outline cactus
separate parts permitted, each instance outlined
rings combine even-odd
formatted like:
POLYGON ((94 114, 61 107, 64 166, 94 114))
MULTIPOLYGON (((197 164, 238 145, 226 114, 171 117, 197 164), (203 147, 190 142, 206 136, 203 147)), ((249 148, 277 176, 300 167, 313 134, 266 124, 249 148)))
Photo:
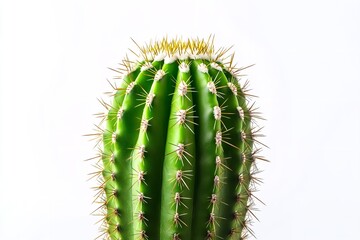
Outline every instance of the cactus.
POLYGON ((102 143, 98 142, 99 150, 96 175, 100 183, 97 188, 96 201, 101 203, 99 209, 103 215, 102 232, 98 238, 116 240, 133 240, 138 239, 161 240, 244 239, 253 234, 249 226, 255 216, 253 212, 255 185, 262 181, 257 176, 256 160, 266 160, 258 154, 262 144, 256 139, 261 135, 253 120, 260 117, 254 106, 249 104, 250 95, 245 84, 241 87, 239 82, 243 68, 236 68, 233 62, 234 54, 228 55, 229 48, 222 48, 215 50, 212 36, 208 39, 174 40, 163 39, 141 47, 137 44, 140 50, 137 56, 142 60, 130 61, 127 57, 122 63, 123 68, 112 69, 120 74, 121 83, 119 87, 112 85, 114 90, 112 104, 101 102, 108 112, 97 115, 105 125, 104 129, 97 125, 98 132, 92 135, 99 137, 102 143))

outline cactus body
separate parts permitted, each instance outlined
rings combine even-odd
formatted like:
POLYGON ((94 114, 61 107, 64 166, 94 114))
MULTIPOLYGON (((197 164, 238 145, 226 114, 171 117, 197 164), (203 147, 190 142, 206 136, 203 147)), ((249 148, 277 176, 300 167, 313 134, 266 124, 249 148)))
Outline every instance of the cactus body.
POLYGON ((248 94, 239 84, 239 70, 232 65, 233 54, 227 64, 225 56, 227 49, 215 50, 211 41, 199 40, 170 40, 165 39, 139 49, 143 59, 131 68, 128 59, 123 62, 127 69, 121 78, 121 85, 115 89, 112 104, 103 104, 109 110, 105 116, 106 128, 101 132, 103 143, 101 151, 101 182, 98 198, 102 203, 101 207, 104 215, 103 234, 101 238, 115 240, 132 240, 139 239, 160 240, 241 239, 245 239, 250 231, 248 225, 251 214, 253 184, 259 180, 254 176, 256 169, 254 163, 257 158, 256 135, 252 122, 258 116, 248 104, 248 94))

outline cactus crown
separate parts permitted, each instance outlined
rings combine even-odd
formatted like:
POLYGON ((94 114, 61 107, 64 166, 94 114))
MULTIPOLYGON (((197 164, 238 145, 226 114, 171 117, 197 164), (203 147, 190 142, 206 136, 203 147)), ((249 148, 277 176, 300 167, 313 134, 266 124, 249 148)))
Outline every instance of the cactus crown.
POLYGON ((255 217, 252 209, 256 198, 253 193, 257 184, 262 181, 257 177, 256 159, 265 160, 257 154, 261 149, 261 145, 257 139, 260 135, 254 123, 255 118, 260 118, 253 105, 249 105, 249 94, 246 88, 246 84, 241 87, 239 82, 243 68, 238 68, 233 64, 234 54, 228 55, 229 48, 214 49, 213 36, 206 39, 195 39, 184 41, 180 39, 169 40, 165 38, 142 47, 137 44, 140 53, 133 52, 137 57, 138 61, 123 60, 120 69, 112 69, 120 74, 121 82, 119 87, 113 85, 112 103, 101 102, 108 112, 98 114, 102 122, 97 128, 97 133, 90 135, 98 137, 99 151, 97 166, 99 170, 94 173, 101 184, 97 187, 96 201, 101 203, 99 210, 103 214, 102 233, 98 238, 127 240, 140 239, 160 240, 171 239, 195 240, 206 239, 244 239, 253 234, 249 226, 255 217), (106 123, 104 128, 99 127, 102 123, 106 123))

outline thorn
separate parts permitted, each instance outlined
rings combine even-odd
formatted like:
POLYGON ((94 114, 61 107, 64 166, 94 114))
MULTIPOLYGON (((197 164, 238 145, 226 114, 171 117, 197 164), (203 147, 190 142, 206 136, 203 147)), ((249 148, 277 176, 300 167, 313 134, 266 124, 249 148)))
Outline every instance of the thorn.
POLYGON ((137 219, 142 222, 147 226, 148 226, 146 222, 148 222, 148 220, 145 216, 145 215, 143 211, 139 211, 137 214, 137 219))
POLYGON ((180 217, 184 215, 186 215, 186 213, 182 214, 180 214, 177 212, 174 214, 173 221, 176 227, 182 227, 182 225, 185 225, 187 228, 187 225, 180 217))
POLYGON ((136 83, 134 82, 130 82, 127 87, 126 90, 126 94, 130 94, 130 93, 134 87, 136 83))
POLYGON ((187 94, 188 90, 188 86, 186 82, 185 81, 181 81, 179 84, 178 92, 180 96, 185 96, 187 94))
POLYGON ((122 118, 124 111, 123 107, 120 107, 117 113, 117 118, 120 119, 122 118))
POLYGON ((203 73, 208 73, 208 69, 206 65, 204 63, 200 63, 198 66, 198 70, 203 73))
POLYGON ((192 175, 190 174, 191 170, 187 170, 183 171, 181 170, 177 170, 175 174, 175 176, 171 181, 171 182, 175 181, 180 187, 182 189, 183 184, 189 191, 189 188, 185 181, 185 179, 191 180, 190 179, 190 178, 192 175))
POLYGON ((215 142, 217 147, 221 145, 222 139, 222 135, 221 131, 217 131, 216 134, 215 138, 215 142))
POLYGON ((219 121, 220 119, 221 121, 221 110, 219 106, 214 106, 213 111, 213 113, 215 120, 219 121))
POLYGON ((209 91, 213 94, 216 94, 217 92, 217 90, 214 82, 213 81, 209 81, 207 84, 207 87, 209 91))
POLYGON ((173 236, 172 240, 181 240, 180 235, 179 233, 174 233, 173 236))
POLYGON ((166 74, 164 70, 161 69, 157 71, 154 77, 154 81, 158 81, 162 79, 166 74))
POLYGON ((182 124, 184 124, 186 121, 186 110, 181 109, 181 111, 180 109, 177 113, 176 111, 176 117, 177 123, 182 124))
POLYGON ((112 143, 116 143, 117 136, 116 132, 113 132, 111 137, 112 141, 112 143))
POLYGON ((228 86, 235 96, 237 96, 238 92, 237 94, 237 87, 235 86, 236 85, 231 82, 228 82, 228 86))
POLYGON ((212 205, 216 205, 215 204, 217 201, 217 195, 216 194, 212 194, 210 202, 212 205))
POLYGON ((147 107, 150 107, 152 103, 155 96, 155 94, 154 93, 150 93, 146 96, 146 100, 145 103, 147 107))
POLYGON ((223 163, 222 162, 221 158, 220 156, 216 156, 215 161, 216 164, 215 173, 219 171, 221 169, 225 168, 230 171, 233 171, 223 163))

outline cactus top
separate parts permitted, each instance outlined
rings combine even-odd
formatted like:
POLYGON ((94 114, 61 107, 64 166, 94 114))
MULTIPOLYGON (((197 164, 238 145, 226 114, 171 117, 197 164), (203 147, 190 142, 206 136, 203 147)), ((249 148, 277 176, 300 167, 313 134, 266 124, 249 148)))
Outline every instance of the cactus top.
POLYGON ((100 208, 104 214, 103 235, 104 239, 119 240, 130 240, 141 239, 158 240, 245 239, 251 231, 249 225, 253 216, 252 211, 254 185, 260 181, 256 176, 255 160, 259 159, 256 136, 260 136, 252 123, 258 116, 252 105, 248 106, 249 93, 238 81, 239 72, 245 68, 236 68, 233 62, 234 54, 227 55, 229 48, 222 48, 215 50, 212 38, 183 41, 179 39, 169 40, 165 38, 142 47, 138 45, 140 52, 134 54, 139 58, 135 61, 130 61, 127 57, 122 63, 123 68, 114 70, 122 73, 120 87, 114 87, 113 100, 111 104, 103 103, 108 112, 102 115, 107 126, 99 131, 103 142, 100 157, 99 185, 97 198, 102 204, 100 208))
POLYGON ((134 61, 127 58, 123 59, 122 64, 125 75, 136 70, 140 65, 142 70, 146 70, 151 67, 150 62, 155 61, 164 61, 165 64, 169 64, 178 61, 189 59, 202 59, 211 62, 212 67, 218 70, 222 70, 224 68, 236 77, 238 77, 239 71, 245 68, 238 68, 233 64, 234 57, 234 53, 228 54, 232 47, 216 49, 214 45, 214 38, 210 36, 208 39, 190 39, 184 40, 180 38, 170 40, 167 38, 152 42, 144 46, 141 46, 134 41, 140 52, 131 51, 136 55, 137 59, 134 61))

